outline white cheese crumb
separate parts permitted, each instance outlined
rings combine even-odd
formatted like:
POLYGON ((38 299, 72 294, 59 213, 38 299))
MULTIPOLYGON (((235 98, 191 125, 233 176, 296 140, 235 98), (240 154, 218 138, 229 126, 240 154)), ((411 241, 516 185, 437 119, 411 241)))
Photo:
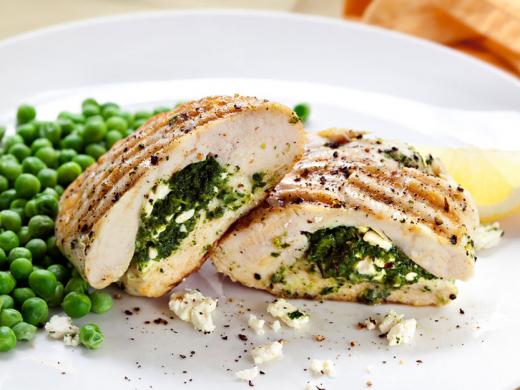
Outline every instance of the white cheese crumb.
POLYGON ((248 321, 248 325, 250 329, 251 329, 258 335, 263 335, 265 332, 263 328, 265 323, 265 321, 261 319, 258 319, 254 314, 250 314, 248 321))
POLYGON ((356 270, 359 274, 366 275, 373 275, 377 272, 373 262, 371 258, 365 258, 357 263, 356 266, 356 270))
POLYGON ((276 320, 272 322, 270 326, 271 326, 272 330, 276 333, 281 329, 281 325, 279 320, 276 320))
POLYGON ((152 247, 150 247, 148 251, 149 258, 153 260, 154 259, 158 256, 158 252, 156 248, 152 247))
POLYGON ((374 319, 370 318, 367 319, 362 322, 364 323, 362 323, 367 330, 374 330, 376 327, 376 322, 374 319))
POLYGON ((251 381, 259 374, 259 370, 257 366, 254 366, 254 367, 247 369, 242 370, 235 372, 236 377, 242 380, 247 382, 251 381))
POLYGON ((74 347, 79 345, 79 334, 71 335, 73 334, 66 334, 63 339, 64 344, 67 346, 72 346, 74 347))
POLYGON ((405 279, 408 281, 412 281, 417 277, 417 273, 413 272, 410 272, 405 275, 405 279))
POLYGON ((475 233, 474 238, 475 249, 480 250, 489 249, 498 245, 504 232, 500 227, 499 223, 497 222, 491 224, 478 226, 479 227, 475 233))
POLYGON ((181 320, 192 323, 195 329, 207 333, 209 333, 216 329, 213 322, 212 313, 216 308, 217 300, 203 295, 200 291, 196 290, 186 289, 184 292, 174 293, 170 296, 169 305, 170 310, 174 312, 181 320))
POLYGON ((312 359, 310 364, 310 368, 311 372, 317 375, 323 375, 331 377, 334 377, 336 374, 335 365, 333 361, 331 360, 324 360, 312 359))
POLYGON ((366 242, 374 246, 378 246, 387 251, 391 249, 393 245, 391 241, 385 236, 381 233, 376 233, 375 231, 371 230, 364 234, 363 239, 366 242))
POLYGON ((404 315, 397 314, 394 310, 392 310, 387 314, 386 314, 384 318, 379 325, 379 329, 382 333, 386 333, 390 331, 391 328, 395 325, 400 322, 404 315))
POLYGON ((181 224, 187 221, 193 217, 195 213, 195 211, 194 209, 190 209, 190 210, 185 211, 180 214, 176 217, 175 221, 177 224, 181 224))
POLYGON ((73 336, 77 335, 79 331, 78 327, 72 324, 72 319, 68 316, 53 315, 50 319, 45 325, 45 330, 49 337, 55 339, 64 340, 65 336, 69 335, 73 336))
POLYGON ((283 356, 283 345, 280 341, 276 341, 271 343, 254 347, 251 351, 252 356, 255 364, 260 364, 265 363, 283 356))
POLYGON ((302 328, 309 320, 309 314, 299 309, 295 306, 288 302, 284 299, 278 299, 268 305, 267 310, 273 317, 278 318, 288 326, 293 328, 298 329, 302 328))
POLYGON ((413 338, 415 334, 417 322, 415 319, 405 319, 407 320, 402 320, 393 326, 390 330, 387 335, 389 346, 393 346, 402 344, 406 344, 410 343, 413 338))

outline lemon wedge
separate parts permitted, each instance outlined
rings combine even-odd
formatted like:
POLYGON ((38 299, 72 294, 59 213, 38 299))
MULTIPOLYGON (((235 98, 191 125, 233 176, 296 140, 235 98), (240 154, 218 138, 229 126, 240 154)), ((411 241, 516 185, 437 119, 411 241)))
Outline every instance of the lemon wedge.
POLYGON ((516 152, 471 148, 427 148, 420 148, 421 152, 430 153, 441 160, 448 172, 460 185, 471 193, 478 206, 481 222, 485 223, 492 222, 510 215, 520 210, 520 151, 516 152))

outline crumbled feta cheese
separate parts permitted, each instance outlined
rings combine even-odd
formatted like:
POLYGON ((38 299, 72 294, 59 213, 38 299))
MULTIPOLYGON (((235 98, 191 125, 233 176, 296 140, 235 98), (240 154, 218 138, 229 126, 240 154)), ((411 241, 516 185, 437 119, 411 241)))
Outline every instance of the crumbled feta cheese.
POLYGON ((148 254, 150 259, 154 259, 158 256, 158 252, 156 248, 152 247, 149 247, 148 254))
POLYGON ((310 368, 311 372, 317 375, 323 375, 331 377, 334 377, 336 374, 335 365, 333 361, 331 360, 324 360, 312 359, 310 364, 310 368))
POLYGON ((195 329, 208 333, 212 332, 215 328, 215 327, 211 313, 216 309, 217 300, 203 295, 200 291, 196 290, 187 289, 183 292, 179 293, 174 293, 170 296, 169 307, 180 319, 192 323, 195 329))
POLYGON ((72 346, 74 347, 79 345, 79 334, 71 335, 73 334, 66 334, 63 339, 64 344, 67 346, 72 346))
POLYGON ((235 372, 236 377, 240 379, 248 382, 253 380, 259 373, 259 370, 257 366, 254 366, 254 367, 247 369, 242 370, 235 372))
POLYGON ((68 316, 53 315, 50 319, 45 325, 45 330, 49 337, 54 339, 58 339, 63 340, 65 336, 69 335, 74 336, 79 332, 79 328, 72 324, 72 319, 68 316))
POLYGON ((392 310, 387 314, 386 314, 384 318, 379 325, 379 329, 382 333, 386 333, 389 332, 392 327, 398 323, 399 323, 404 316, 404 315, 397 314, 394 310, 392 310))
POLYGON ((357 263, 356 266, 356 270, 359 274, 366 275, 373 275, 377 272, 373 262, 371 258, 365 258, 357 263))
POLYGON ((281 325, 279 320, 276 320, 271 323, 271 327, 274 332, 278 332, 281 328, 281 325))
POLYGON ((263 328, 265 323, 265 321, 261 319, 258 319, 254 314, 250 314, 248 321, 248 325, 250 329, 251 329, 258 335, 263 335, 265 332, 263 328))
POLYGON ((387 335, 389 346, 393 346, 402 344, 406 344, 410 343, 413 338, 415 334, 417 322, 415 319, 408 319, 400 321, 391 328, 387 335))
POLYGON ((376 328, 376 324, 377 324, 375 320, 370 317, 371 318, 367 318, 369 319, 364 320, 362 324, 364 328, 365 328, 368 330, 372 330, 376 328))
POLYGON ((405 275, 405 279, 408 281, 412 281, 417 277, 417 273, 413 272, 410 272, 405 275))
POLYGON ((385 236, 381 233, 376 233, 374 230, 370 230, 364 234, 363 239, 366 242, 374 246, 378 246, 387 251, 391 249, 393 245, 391 241, 385 236))
POLYGON ((288 302, 284 299, 278 299, 268 305, 267 310, 273 317, 278 318, 287 325, 292 328, 299 329, 303 327, 309 320, 309 314, 299 309, 295 306, 288 302))
POLYGON ((181 224, 187 221, 193 217, 195 213, 195 211, 194 209, 190 209, 190 210, 185 211, 180 214, 176 217, 175 221, 177 224, 181 224))
POLYGON ((362 233, 364 233, 368 232, 369 228, 366 226, 358 226, 358 231, 362 233))
POLYGON ((504 232, 500 227, 499 223, 497 222, 491 224, 479 226, 473 238, 474 238, 475 250, 481 250, 488 249, 494 247, 498 245, 504 232))
POLYGON ((254 347, 251 351, 252 356, 255 364, 260 364, 265 363, 283 356, 283 345, 280 341, 276 341, 271 343, 254 347))

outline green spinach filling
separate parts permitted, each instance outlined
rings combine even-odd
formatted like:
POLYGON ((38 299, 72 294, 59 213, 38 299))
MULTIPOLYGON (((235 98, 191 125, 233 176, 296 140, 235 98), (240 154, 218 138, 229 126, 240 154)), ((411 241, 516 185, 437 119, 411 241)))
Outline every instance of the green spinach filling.
POLYGON ((147 201, 152 207, 151 212, 142 212, 137 235, 133 259, 142 270, 150 260, 158 261, 169 256, 179 247, 181 243, 195 228, 197 224, 203 219, 209 220, 221 217, 227 209, 236 210, 246 203, 250 195, 236 190, 230 185, 229 180, 232 175, 226 168, 219 164, 215 158, 209 156, 205 160, 191 164, 173 174, 169 180, 157 183, 151 191, 156 191, 159 185, 168 187, 166 196, 155 200, 151 196, 147 201))
MULTIPOLYGON (((347 283, 356 284, 368 282, 369 286, 358 296, 358 300, 368 303, 375 303, 383 301, 394 290, 406 285, 415 283, 420 279, 432 279, 436 277, 415 263, 393 244, 389 250, 363 240, 366 232, 355 227, 339 226, 338 227, 321 229, 313 233, 303 233, 307 236, 309 245, 302 259, 308 264, 307 272, 318 272, 322 278, 337 280, 337 287, 324 287, 320 294, 325 295, 335 292, 338 288, 347 283)), ((270 278, 272 283, 284 283, 289 270, 284 266, 270 278)))

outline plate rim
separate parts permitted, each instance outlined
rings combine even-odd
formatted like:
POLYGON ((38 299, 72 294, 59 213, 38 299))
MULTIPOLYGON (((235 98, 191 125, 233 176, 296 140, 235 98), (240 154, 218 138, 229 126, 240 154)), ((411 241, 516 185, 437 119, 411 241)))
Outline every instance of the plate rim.
POLYGON ((419 37, 373 25, 364 24, 346 19, 318 15, 304 14, 287 11, 262 10, 235 8, 217 8, 193 9, 140 11, 99 16, 59 23, 22 33, 0 40, 0 51, 6 47, 36 38, 55 33, 66 31, 70 29, 85 27, 98 24, 108 24, 116 22, 140 19, 150 19, 166 17, 205 15, 258 17, 267 19, 274 18, 305 21, 313 23, 335 25, 349 28, 383 36, 399 41, 400 40, 432 50, 440 52, 444 55, 450 56, 480 69, 485 72, 490 73, 520 90, 520 79, 509 72, 447 46, 419 37))

